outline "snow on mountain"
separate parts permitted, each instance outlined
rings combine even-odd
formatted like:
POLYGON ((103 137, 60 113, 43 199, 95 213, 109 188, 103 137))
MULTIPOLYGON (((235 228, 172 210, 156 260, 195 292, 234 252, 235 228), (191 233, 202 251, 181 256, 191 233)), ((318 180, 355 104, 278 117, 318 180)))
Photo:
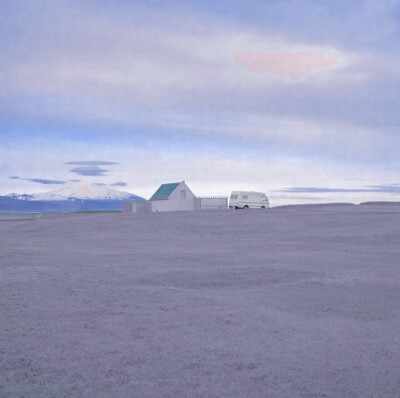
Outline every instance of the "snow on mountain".
POLYGON ((6 198, 18 200, 31 200, 33 199, 33 195, 27 194, 21 194, 11 193, 7 195, 6 194, 6 198))
POLYGON ((75 199, 98 200, 125 200, 139 197, 130 193, 94 184, 83 184, 75 187, 67 187, 42 193, 32 194, 30 200, 41 201, 49 201, 68 200, 75 199))

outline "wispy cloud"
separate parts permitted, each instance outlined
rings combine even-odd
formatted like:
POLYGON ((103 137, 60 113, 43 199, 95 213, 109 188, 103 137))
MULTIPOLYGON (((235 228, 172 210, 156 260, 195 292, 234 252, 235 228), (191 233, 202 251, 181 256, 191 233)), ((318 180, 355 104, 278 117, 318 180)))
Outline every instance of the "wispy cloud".
POLYGON ((400 194, 400 184, 398 183, 396 184, 382 185, 374 186, 370 186, 371 192, 391 193, 396 194, 400 194))
POLYGON ((115 182, 117 183, 112 183, 111 186, 115 186, 124 187, 128 185, 126 182, 115 182))
POLYGON ((22 180, 40 184, 49 185, 56 185, 65 184, 65 181, 55 180, 48 179, 34 178, 24 178, 16 176, 11 176, 8 178, 16 180, 22 180))
POLYGON ((82 176, 104 176, 105 174, 108 170, 99 168, 98 166, 80 166, 82 167, 77 167, 70 170, 70 172, 72 172, 82 176))
POLYGON ((58 185, 59 184, 65 184, 65 181, 55 180, 39 179, 35 178, 33 179, 28 179, 28 181, 37 183, 42 184, 49 185, 54 184, 58 185))
POLYGON ((239 52, 234 53, 233 58, 237 63, 243 63, 248 65, 249 70, 255 73, 267 73, 283 77, 288 77, 292 79, 297 80, 315 70, 319 70, 340 64, 338 60, 334 58, 329 58, 317 53, 303 51, 301 52, 289 52, 267 53, 239 52))
POLYGON ((395 184, 368 186, 361 188, 338 188, 316 187, 299 187, 285 188, 279 192, 296 193, 363 193, 385 193, 400 194, 400 184, 395 184))
POLYGON ((370 192, 370 190, 361 189, 357 189, 349 188, 351 189, 343 188, 335 188, 313 187, 293 187, 291 188, 286 188, 282 190, 279 190, 279 192, 296 193, 343 193, 348 192, 346 193, 361 192, 370 192))

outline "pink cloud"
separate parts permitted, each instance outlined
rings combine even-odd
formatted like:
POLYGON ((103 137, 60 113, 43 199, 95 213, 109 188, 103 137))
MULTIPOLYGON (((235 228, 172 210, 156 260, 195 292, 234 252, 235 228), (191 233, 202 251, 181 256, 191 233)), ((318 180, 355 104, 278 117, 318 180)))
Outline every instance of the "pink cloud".
POLYGON ((338 60, 333 58, 328 58, 317 53, 309 52, 291 52, 269 53, 236 52, 233 56, 234 61, 237 63, 244 63, 249 65, 249 70, 255 73, 268 73, 284 77, 288 77, 295 80, 304 76, 313 70, 324 68, 338 64, 338 60))

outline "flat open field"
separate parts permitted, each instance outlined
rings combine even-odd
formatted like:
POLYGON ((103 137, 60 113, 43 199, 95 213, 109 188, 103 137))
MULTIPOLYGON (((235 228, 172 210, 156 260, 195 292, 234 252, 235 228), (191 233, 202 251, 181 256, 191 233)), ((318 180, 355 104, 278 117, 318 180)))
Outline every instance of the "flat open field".
POLYGON ((353 206, 338 205, 285 207, 264 210, 129 214, 14 216, 0 216, 1 310, 0 358, 0 397, 81 397, 86 398, 133 397, 216 398, 325 397, 400 398, 400 204, 353 206))

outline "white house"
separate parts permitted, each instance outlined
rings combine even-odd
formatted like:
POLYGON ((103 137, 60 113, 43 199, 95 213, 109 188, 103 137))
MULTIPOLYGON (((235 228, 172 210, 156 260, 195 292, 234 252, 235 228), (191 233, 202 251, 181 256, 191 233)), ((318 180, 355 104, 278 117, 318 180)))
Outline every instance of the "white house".
POLYGON ((177 183, 170 183, 162 184, 149 200, 151 207, 151 212, 164 211, 174 211, 191 210, 195 210, 196 206, 196 198, 192 191, 188 187, 184 181, 177 183))
POLYGON ((125 202, 122 210, 126 213, 153 212, 192 210, 216 210, 227 209, 228 205, 228 197, 222 197, 211 196, 207 197, 196 197, 186 184, 185 181, 178 183, 170 183, 162 184, 147 202, 125 202))

